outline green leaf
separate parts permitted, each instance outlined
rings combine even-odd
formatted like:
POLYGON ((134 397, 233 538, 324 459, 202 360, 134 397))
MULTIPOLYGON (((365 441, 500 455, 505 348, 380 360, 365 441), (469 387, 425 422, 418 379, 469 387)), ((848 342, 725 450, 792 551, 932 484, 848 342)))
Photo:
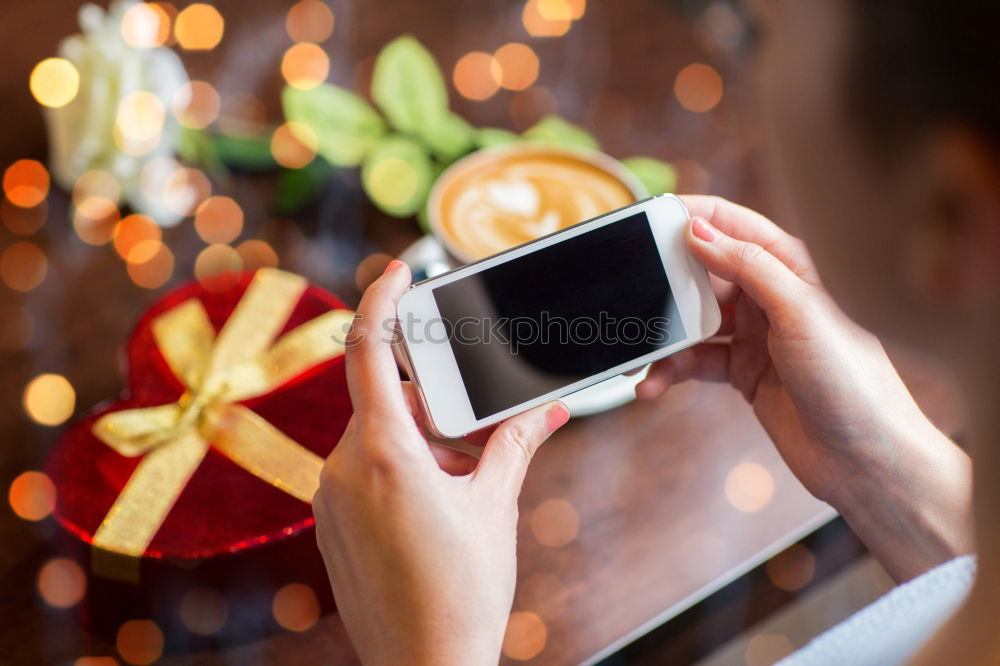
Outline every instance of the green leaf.
POLYGON ((418 226, 423 232, 427 234, 431 233, 429 215, 426 204, 420 207, 417 213, 416 218, 418 226))
POLYGON ((667 192, 673 192, 677 184, 677 173, 674 167, 670 164, 652 157, 636 156, 622 160, 623 165, 632 172, 645 187, 650 195, 655 195, 667 192))
POLYGON ((599 143, 591 134, 582 128, 571 123, 556 115, 546 115, 538 123, 524 132, 523 136, 529 140, 582 147, 592 149, 599 149, 599 143))
POLYGON ((215 145, 214 136, 211 132, 182 127, 179 137, 177 148, 178 155, 184 162, 199 166, 211 174, 214 179, 222 181, 227 178, 228 172, 221 160, 215 145))
POLYGON ((476 143, 479 147, 484 148, 512 143, 517 141, 521 138, 516 133, 500 128, 492 128, 488 127, 477 130, 475 138, 476 143))
POLYGON ((473 148, 474 130, 472 126, 461 117, 450 112, 435 125, 428 126, 420 130, 416 137, 442 161, 449 163, 464 155, 473 148))
POLYGON ((271 151, 269 136, 241 136, 218 134, 214 136, 214 150, 220 161, 228 167, 246 171, 265 171, 273 169, 277 166, 271 151))
POLYGON ((208 138, 205 132, 188 128, 182 126, 178 135, 177 150, 177 155, 186 162, 198 164, 208 138))
POLYGON ((400 132, 422 137, 428 128, 440 127, 449 113, 447 92, 444 79, 433 56, 412 36, 404 35, 387 44, 377 57, 373 73, 371 92, 373 98, 392 126, 400 132))
POLYGON ((276 214, 283 216, 291 215, 297 212, 314 200, 324 184, 335 172, 335 168, 324 160, 318 159, 313 161, 308 165, 299 169, 283 169, 279 175, 273 203, 276 214))
POLYGON ((364 99, 350 91, 330 84, 322 84, 309 90, 303 90, 288 86, 282 93, 282 104, 285 116, 289 121, 302 123, 310 127, 316 135, 318 153, 335 166, 357 166, 362 162, 366 154, 386 132, 385 122, 364 99))
POLYGON ((408 217, 418 212, 425 202, 434 177, 433 164, 421 146, 409 139, 395 134, 382 140, 368 153, 362 165, 361 174, 364 190, 375 205, 383 211, 397 217, 408 217))

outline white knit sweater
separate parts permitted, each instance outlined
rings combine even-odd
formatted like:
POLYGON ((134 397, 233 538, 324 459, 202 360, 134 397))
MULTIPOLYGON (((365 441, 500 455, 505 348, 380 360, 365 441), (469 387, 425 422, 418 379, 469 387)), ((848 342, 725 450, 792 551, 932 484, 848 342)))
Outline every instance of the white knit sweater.
POLYGON ((820 666, 841 665, 864 666, 898 666, 914 655, 956 609, 966 596, 974 578, 976 565, 974 556, 963 556, 947 562, 896 588, 880 599, 813 640, 803 648, 779 662, 777 666, 820 666))

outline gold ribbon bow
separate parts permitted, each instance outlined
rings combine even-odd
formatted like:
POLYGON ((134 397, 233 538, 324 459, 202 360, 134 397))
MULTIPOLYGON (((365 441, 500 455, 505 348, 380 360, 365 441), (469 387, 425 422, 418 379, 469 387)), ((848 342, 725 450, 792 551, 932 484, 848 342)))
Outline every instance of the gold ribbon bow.
POLYGON ((343 353, 342 337, 354 315, 348 310, 332 310, 294 329, 272 344, 308 285, 303 277, 273 269, 258 270, 246 291, 217 337, 201 302, 194 297, 156 317, 151 324, 155 342, 173 373, 188 389, 177 404, 130 409, 104 414, 92 427, 94 435, 123 456, 144 456, 92 538, 94 572, 115 578, 137 581, 139 560, 211 445, 253 474, 304 502, 310 502, 317 488, 323 459, 299 445, 251 410, 235 403, 273 390, 313 366, 343 353))

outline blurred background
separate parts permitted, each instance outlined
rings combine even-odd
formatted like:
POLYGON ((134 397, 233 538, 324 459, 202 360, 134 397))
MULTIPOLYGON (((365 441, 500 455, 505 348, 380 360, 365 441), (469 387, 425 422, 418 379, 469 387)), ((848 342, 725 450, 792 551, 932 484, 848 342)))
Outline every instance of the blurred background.
MULTIPOLYGON (((52 555, 54 486, 41 470, 50 447, 75 417, 122 390, 119 349, 142 310, 169 290, 194 278, 223 289, 235 272, 273 265, 302 274, 352 306, 386 263, 426 235, 425 192, 447 164, 479 148, 531 138, 599 149, 631 168, 650 190, 719 194, 766 212, 749 80, 752 33, 740 8, 727 0, 217 0, 84 5, 68 0, 3 1, 0 14, 3 190, 0 208, 0 385, 2 517, 0 663, 148 664, 158 660, 205 663, 287 663, 309 659, 351 664, 354 658, 341 626, 327 623, 316 637, 320 612, 311 589, 280 589, 269 606, 279 637, 265 644, 191 655, 170 655, 154 622, 139 618, 110 638, 92 636, 76 624, 72 612, 86 593, 86 576, 77 563, 52 555), (405 135, 412 146, 395 169, 380 168, 378 143, 390 135, 405 135), (414 129, 414 117, 440 106, 441 124, 414 129)), ((723 594, 631 653, 610 652, 612 663, 660 663, 664 653, 685 664, 705 655, 857 556, 861 549, 841 527, 786 549, 832 517, 781 473, 776 457, 748 463, 744 452, 767 441, 733 416, 731 438, 752 437, 754 443, 721 460, 704 493, 741 520, 772 503, 795 517, 765 544, 719 529, 714 548, 744 554, 718 560, 710 591, 637 605, 631 615, 566 580, 526 570, 523 592, 547 610, 514 613, 504 660, 575 664, 627 633, 646 635, 665 620, 722 588, 723 594), (578 596, 587 600, 569 632, 555 619, 578 596), (592 646, 583 638, 616 619, 622 619, 592 646), (750 569, 757 575, 731 582, 750 569)), ((582 540, 599 511, 570 498, 534 506, 521 530, 551 549, 582 540)), ((723 663, 766 664, 794 647, 790 638, 772 630, 754 644, 740 643, 723 663)), ((617 510, 598 514, 631 535, 628 516, 663 487, 651 480, 617 496, 617 510)), ((606 420, 580 424, 576 437, 585 448, 614 431, 606 420)), ((611 571, 597 545, 581 580, 611 571)), ((554 464, 537 488, 571 486, 554 464)), ((675 419, 698 402, 690 389, 670 410, 675 419)), ((863 596, 884 583, 877 571, 863 570, 863 596)), ((645 424, 649 409, 638 407, 620 418, 645 424)), ((191 608, 219 608, 211 593, 191 602, 191 608)), ((192 609, 185 622, 213 622, 192 609)), ((688 550, 685 561, 704 560, 704 551, 688 550)), ((690 460, 680 473, 696 475, 690 460)), ((550 491, 527 492, 542 501, 550 491)), ((690 502, 663 511, 689 510, 690 502)))

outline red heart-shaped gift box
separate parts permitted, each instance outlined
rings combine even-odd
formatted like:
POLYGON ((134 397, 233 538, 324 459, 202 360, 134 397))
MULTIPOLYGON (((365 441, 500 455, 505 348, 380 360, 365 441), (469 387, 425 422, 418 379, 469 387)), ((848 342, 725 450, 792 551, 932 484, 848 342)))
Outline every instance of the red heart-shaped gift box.
MULTIPOLYGON (((130 619, 153 619, 166 636, 170 646, 197 646, 209 632, 213 641, 250 638, 278 628, 280 619, 271 615, 276 593, 288 584, 297 583, 312 587, 320 608, 333 607, 328 583, 315 540, 311 506, 244 468, 210 445, 146 547, 132 582, 95 573, 93 538, 144 456, 123 456, 95 435, 93 427, 105 413, 183 402, 186 390, 158 346, 153 327, 159 316, 193 299, 199 300, 216 335, 224 327, 255 277, 245 273, 220 292, 194 281, 172 291, 143 313, 126 345, 127 389, 121 398, 99 405, 65 434, 50 453, 46 469, 57 488, 56 518, 66 531, 63 546, 88 574, 88 586, 81 608, 86 623, 111 635, 130 619), (193 599, 206 598, 216 599, 213 621, 196 626, 197 612, 179 610, 193 599)), ((265 393, 238 401, 298 445, 324 459, 343 433, 352 412, 341 353, 315 364, 265 393)), ((344 304, 331 294, 305 283, 275 339, 332 310, 345 310, 344 304)), ((268 275, 302 280, 277 270, 268 275)), ((304 603, 316 607, 317 602, 307 598, 304 603)))

